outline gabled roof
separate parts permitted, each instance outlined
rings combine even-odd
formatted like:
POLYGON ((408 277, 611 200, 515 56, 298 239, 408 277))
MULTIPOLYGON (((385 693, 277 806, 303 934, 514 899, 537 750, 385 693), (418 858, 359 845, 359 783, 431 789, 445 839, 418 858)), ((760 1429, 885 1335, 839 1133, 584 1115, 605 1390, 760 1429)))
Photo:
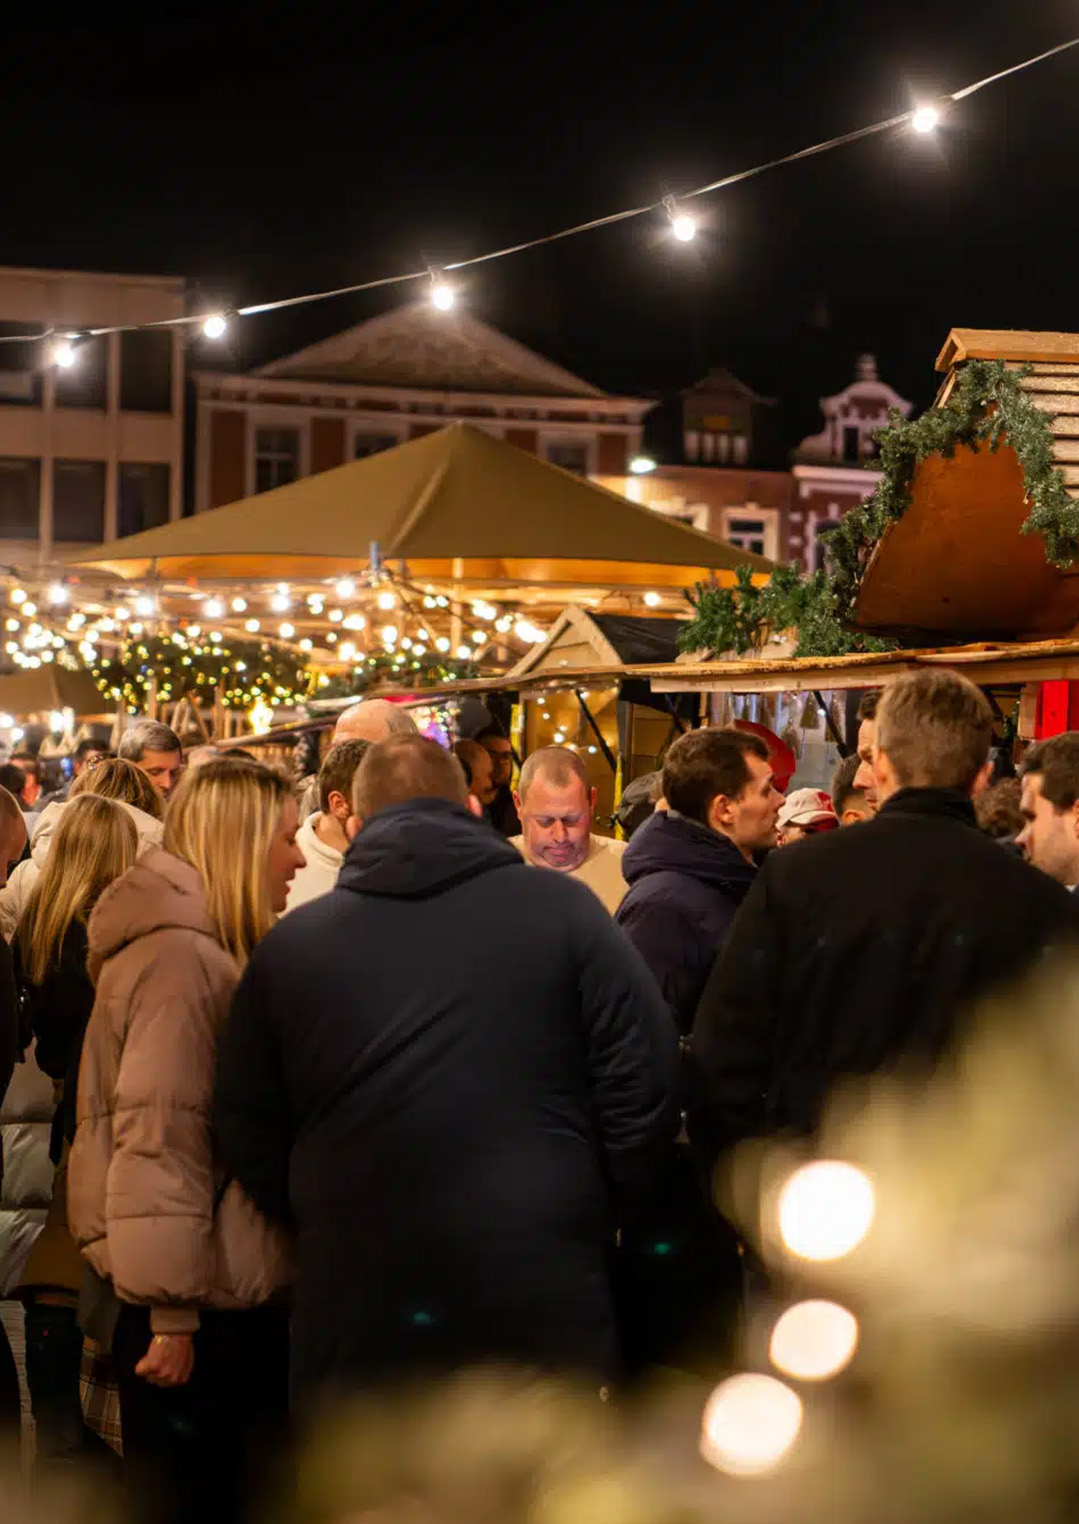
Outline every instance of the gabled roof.
POLYGON ((936 369, 942 372, 968 359, 991 359, 1018 362, 1036 362, 1079 363, 1079 334, 1071 333, 953 328, 937 358, 936 369))
POLYGON ((699 395, 711 395, 734 394, 753 404, 765 406, 775 406, 778 399, 766 397, 758 393, 726 366, 716 366, 711 368, 707 375, 682 391, 680 395, 684 398, 699 395))
POLYGON ((260 378, 335 382, 358 385, 382 385, 423 390, 494 392, 519 395, 604 399, 604 392, 512 339, 466 311, 439 312, 427 300, 398 307, 252 372, 260 378))

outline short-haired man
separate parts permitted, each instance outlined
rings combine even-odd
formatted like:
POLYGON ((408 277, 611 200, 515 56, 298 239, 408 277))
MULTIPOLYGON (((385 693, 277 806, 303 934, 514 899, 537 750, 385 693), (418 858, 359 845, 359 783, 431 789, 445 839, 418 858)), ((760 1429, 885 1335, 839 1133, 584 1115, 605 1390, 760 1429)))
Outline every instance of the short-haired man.
POLYGON ((453 752, 465 772, 470 792, 478 801, 486 814, 495 797, 495 788, 493 782, 493 766, 491 757, 486 749, 473 740, 462 739, 453 744, 453 752))
POLYGON ((371 743, 362 739, 334 744, 324 759, 318 775, 320 809, 304 820, 297 834, 297 844, 305 859, 305 866, 298 871, 290 884, 286 909, 290 911, 334 888, 349 845, 347 824, 352 814, 352 788, 355 775, 371 743))
POLYGON ((854 774, 853 787, 862 794, 870 814, 875 814, 879 806, 873 760, 877 734, 877 716, 882 690, 871 690, 864 694, 859 704, 857 715, 859 725, 857 741, 857 753, 859 765, 854 774))
POLYGON ((72 781, 80 776, 90 767, 112 755, 107 745, 90 737, 85 737, 79 741, 71 754, 72 772, 71 779, 42 797, 38 807, 43 810, 48 804, 66 802, 72 781))
POLYGON ((988 775, 993 722, 989 703, 975 686, 953 671, 920 671, 898 678, 884 692, 877 712, 873 766, 880 813, 857 829, 834 831, 769 857, 740 910, 702 998, 693 1034, 693 1054, 703 1085, 702 1100, 691 1120, 691 1136, 716 1151, 751 1134, 815 1129, 834 1086, 846 1076, 868 1074, 903 1060, 932 1064, 950 1044, 959 1015, 974 998, 1029 969, 1049 943, 1076 935, 1076 907, 1065 891, 978 831, 971 799, 988 775))
POLYGON ((586 767, 576 752, 564 747, 547 747, 530 754, 522 767, 515 799, 522 824, 522 834, 511 841, 529 863, 571 876, 586 884, 613 915, 626 894, 627 886, 621 870, 625 843, 593 834, 592 829, 597 791, 591 786, 586 767))
POLYGON ((833 808, 842 828, 869 820, 875 812, 870 806, 865 791, 855 786, 855 780, 863 765, 860 756, 856 753, 840 761, 833 776, 831 794, 833 808))
MULTIPOLYGON (((408 709, 384 699, 363 699, 343 710, 337 718, 332 739, 333 747, 345 741, 362 740, 374 745, 396 734, 418 734, 416 725, 408 709)), ((299 812, 301 823, 320 808, 318 773, 303 777, 299 786, 299 812)))
POLYGON ((1079 732, 1066 732, 1036 744, 1026 753, 1021 766, 1022 787, 1020 808, 1025 824, 1017 839, 1017 844, 1031 863, 1071 892, 1079 885, 1079 732))
POLYGON ((655 975, 681 1033, 689 1033, 703 988, 734 916, 756 876, 755 854, 775 845, 777 815, 783 800, 775 786, 767 743, 752 733, 715 728, 690 731, 674 741, 665 755, 661 787, 668 809, 653 813, 635 833, 625 850, 621 868, 630 887, 615 916, 655 975))
POLYGON ((151 720, 141 720, 128 728, 121 737, 118 748, 119 757, 134 763, 145 773, 159 794, 168 799, 178 783, 184 764, 182 745, 176 733, 167 726, 151 720))
POLYGON ((677 1035, 648 971, 593 896, 563 874, 531 872, 514 849, 477 817, 460 766, 450 753, 420 736, 398 736, 371 748, 354 778, 351 846, 335 891, 285 917, 254 950, 220 1043, 216 1121, 227 1168, 265 1215, 296 1227, 297 1270, 292 1323, 292 1381, 301 1410, 322 1392, 494 1360, 606 1376, 619 1363, 608 1261, 613 1228, 640 1193, 677 1128, 677 1035), (484 958, 467 956, 478 926, 483 928, 484 958))
POLYGON ((515 757, 511 740, 495 725, 484 728, 473 739, 488 752, 492 762, 492 783, 495 795, 487 812, 492 824, 499 833, 508 839, 520 835, 521 825, 512 790, 512 777, 515 757))

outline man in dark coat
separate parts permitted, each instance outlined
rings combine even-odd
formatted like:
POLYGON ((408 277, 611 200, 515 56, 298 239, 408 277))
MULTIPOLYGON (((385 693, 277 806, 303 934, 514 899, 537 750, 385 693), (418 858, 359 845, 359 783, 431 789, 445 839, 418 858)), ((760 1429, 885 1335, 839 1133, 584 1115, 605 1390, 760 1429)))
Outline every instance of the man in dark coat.
POLYGON ((783 1131, 810 1132, 819 1124, 829 1094, 844 1076, 865 1075, 899 1064, 930 1065, 949 1047, 962 1014, 974 999, 1029 968, 1048 944, 1076 936, 1076 907, 1065 891, 985 837, 976 827, 972 798, 988 775, 993 714, 980 690, 954 672, 923 670, 898 679, 885 690, 877 713, 873 762, 879 814, 856 829, 828 833, 776 852, 768 859, 743 904, 702 998, 693 1036, 693 1054, 704 1092, 691 1120, 691 1136, 715 1153, 747 1136, 783 1131))
POLYGON ((624 852, 622 868, 630 889, 615 916, 656 977, 681 1034, 689 1033, 703 989, 732 919, 755 878, 754 853, 775 845, 777 816, 783 796, 774 788, 769 750, 759 736, 734 730, 704 729, 688 732, 673 743, 665 757, 661 789, 668 808, 655 813, 638 830, 624 852))
POLYGON ((616 1228, 633 1209, 677 1128, 677 1036, 652 978, 591 891, 558 873, 538 873, 470 811, 464 776, 455 758, 424 738, 398 736, 369 750, 354 781, 355 838, 334 891, 285 917, 255 951, 242 979, 220 1048, 216 1118, 227 1166, 265 1214, 294 1223, 299 1250, 293 1326, 293 1387, 301 1402, 317 1390, 501 1358, 608 1379, 619 1366, 608 1262, 616 1228), (485 957, 472 957, 480 927, 485 957))

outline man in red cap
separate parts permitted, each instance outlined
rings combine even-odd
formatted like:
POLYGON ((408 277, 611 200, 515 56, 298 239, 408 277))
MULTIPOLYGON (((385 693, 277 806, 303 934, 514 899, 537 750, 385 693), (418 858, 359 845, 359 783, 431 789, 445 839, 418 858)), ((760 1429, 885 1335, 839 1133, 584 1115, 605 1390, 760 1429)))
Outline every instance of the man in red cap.
POLYGON ((779 846, 785 846, 810 836, 838 828, 839 821, 829 795, 824 791, 804 787, 788 795, 780 809, 777 821, 777 837, 779 846))

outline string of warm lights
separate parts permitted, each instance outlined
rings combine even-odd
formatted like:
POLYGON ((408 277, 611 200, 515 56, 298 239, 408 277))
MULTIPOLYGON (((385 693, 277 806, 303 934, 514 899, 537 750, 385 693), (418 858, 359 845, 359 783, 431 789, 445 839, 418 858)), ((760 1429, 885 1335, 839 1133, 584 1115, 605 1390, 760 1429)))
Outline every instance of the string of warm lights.
MULTIPOLYGON (((428 281, 431 305, 444 312, 455 307, 458 293, 448 274, 661 211, 667 219, 671 236, 680 244, 694 241, 699 223, 686 203, 778 169, 904 126, 921 135, 928 135, 943 123, 951 107, 983 89, 1079 46, 1078 36, 935 99, 920 102, 911 109, 714 180, 679 194, 595 218, 557 231, 438 267, 428 267, 325 290, 219 311, 197 313, 153 322, 104 326, 62 333, 50 327, 35 337, 52 341, 50 363, 64 369, 75 366, 79 347, 94 337, 138 329, 196 327, 209 340, 222 340, 233 320, 407 283, 428 281)), ((0 336, 0 343, 24 343, 35 335, 0 336)))

